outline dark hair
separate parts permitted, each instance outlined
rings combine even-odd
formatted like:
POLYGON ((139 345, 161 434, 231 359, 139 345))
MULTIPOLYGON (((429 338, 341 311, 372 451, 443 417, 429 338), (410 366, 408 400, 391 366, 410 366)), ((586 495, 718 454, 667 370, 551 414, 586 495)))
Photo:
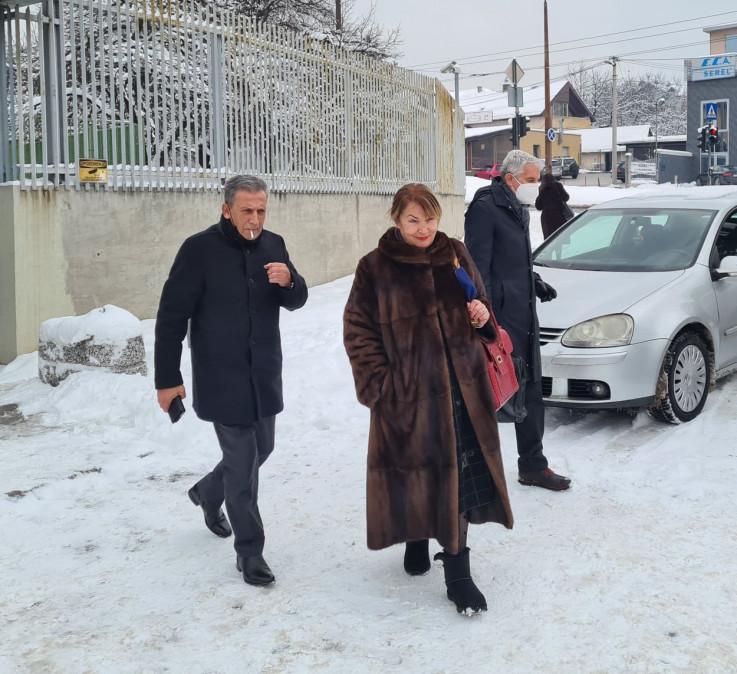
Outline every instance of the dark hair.
POLYGON ((250 175, 238 175, 230 177, 225 183, 224 188, 224 200, 228 205, 232 205, 234 201, 236 192, 241 191, 245 191, 251 193, 256 193, 263 192, 268 195, 268 188, 265 182, 256 176, 250 175))
POLYGON ((426 216, 431 217, 435 217, 439 220, 442 214, 442 209, 435 194, 426 185, 419 183, 411 183, 403 186, 398 190, 394 196, 390 212, 391 219, 396 223, 403 212, 410 203, 415 203, 422 208, 426 216))
POLYGON ((550 173, 545 173, 542 177, 541 182, 542 186, 547 187, 552 187, 556 183, 554 176, 550 173))

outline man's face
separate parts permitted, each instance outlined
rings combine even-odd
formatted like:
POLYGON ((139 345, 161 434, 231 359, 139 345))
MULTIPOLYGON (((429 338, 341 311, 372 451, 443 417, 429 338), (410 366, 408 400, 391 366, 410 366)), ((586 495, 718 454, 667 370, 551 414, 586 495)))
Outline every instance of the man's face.
POLYGON ((521 174, 516 178, 510 174, 505 175, 504 179, 506 184, 512 191, 516 193, 520 184, 527 183, 536 183, 540 181, 540 168, 535 163, 529 163, 524 165, 521 174))
POLYGON ((237 190, 232 204, 224 203, 222 209, 223 216, 230 220, 241 236, 248 240, 255 240, 262 232, 266 216, 267 196, 265 192, 250 192, 243 190, 237 190))

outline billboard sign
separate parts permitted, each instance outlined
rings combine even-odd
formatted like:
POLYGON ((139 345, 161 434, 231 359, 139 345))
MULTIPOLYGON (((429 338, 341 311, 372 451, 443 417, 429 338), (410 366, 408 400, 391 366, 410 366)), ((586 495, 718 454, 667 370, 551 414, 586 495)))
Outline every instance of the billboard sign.
POLYGON ((685 60, 685 66, 686 74, 688 81, 703 81, 727 78, 734 78, 737 74, 737 53, 729 53, 685 60))

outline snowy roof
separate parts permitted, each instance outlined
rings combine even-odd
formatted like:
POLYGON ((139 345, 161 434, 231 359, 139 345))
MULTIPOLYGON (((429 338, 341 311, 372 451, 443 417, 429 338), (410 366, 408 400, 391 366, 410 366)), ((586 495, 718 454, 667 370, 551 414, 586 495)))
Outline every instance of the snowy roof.
MULTIPOLYGON (((460 101, 464 112, 492 111, 494 120, 511 119, 514 115, 514 108, 508 106, 508 92, 501 92, 479 93, 475 90, 467 90, 460 93, 460 101)), ((544 85, 540 84, 529 87, 524 87, 524 105, 520 110, 521 114, 527 116, 535 116, 543 114, 545 105, 545 92, 544 85)), ((550 87, 551 100, 556 97, 567 83, 568 79, 552 80, 550 87)))
POLYGON ((488 88, 480 86, 472 89, 467 89, 459 91, 459 97, 461 105, 465 112, 477 110, 472 106, 479 102, 487 101, 490 97, 499 95, 499 92, 488 88))
MULTIPOLYGON (((612 131, 611 127, 601 127, 603 128, 582 129, 578 130, 580 134, 582 146, 580 150, 584 153, 597 152, 611 152, 612 131)), ((617 145, 629 142, 646 141, 650 136, 650 125, 636 125, 634 126, 624 126, 618 127, 617 134, 617 145)))
POLYGON ((703 30, 704 32, 709 33, 717 31, 726 30, 737 28, 737 23, 731 23, 729 24, 725 24, 713 26, 704 27, 703 30))
POLYGON ((489 126, 470 128, 465 128, 465 138, 467 139, 503 131, 507 131, 511 129, 512 125, 499 125, 495 126, 489 126))

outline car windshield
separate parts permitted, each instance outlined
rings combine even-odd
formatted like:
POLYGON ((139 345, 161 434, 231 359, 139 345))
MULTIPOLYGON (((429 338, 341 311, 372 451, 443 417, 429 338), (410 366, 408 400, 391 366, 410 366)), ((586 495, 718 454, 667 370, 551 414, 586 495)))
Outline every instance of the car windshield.
POLYGON ((535 253, 534 260, 536 265, 579 270, 616 271, 668 271, 688 268, 694 264, 708 229, 717 211, 684 209, 628 209, 598 209, 585 212, 545 242, 535 253))

